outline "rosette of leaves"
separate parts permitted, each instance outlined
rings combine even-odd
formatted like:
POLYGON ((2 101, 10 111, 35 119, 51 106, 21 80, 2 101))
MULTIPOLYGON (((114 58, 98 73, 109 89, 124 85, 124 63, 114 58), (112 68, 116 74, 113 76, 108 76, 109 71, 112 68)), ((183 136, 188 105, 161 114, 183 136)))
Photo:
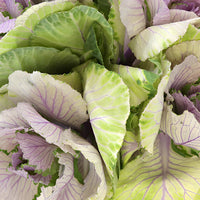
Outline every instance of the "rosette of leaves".
POLYGON ((105 179, 103 163, 95 146, 90 129, 85 127, 89 118, 95 135, 96 141, 111 178, 115 179, 117 155, 122 143, 126 130, 125 124, 129 114, 129 95, 127 87, 116 73, 108 71, 104 67, 94 63, 92 63, 85 68, 83 76, 84 80, 84 99, 79 91, 81 83, 80 75, 76 72, 65 75, 50 75, 38 72, 29 73, 21 71, 16 71, 9 76, 9 82, 7 86, 7 93, 4 98, 13 102, 12 108, 6 109, 0 113, 1 119, 1 149, 2 159, 1 166, 2 184, 1 190, 6 198, 27 199, 33 199, 40 195, 45 197, 47 188, 51 191, 48 198, 51 199, 104 199, 107 191, 107 187, 105 179), (14 185, 10 184, 18 180, 14 185), (95 86, 92 81, 96 81, 95 86), (119 107, 119 102, 123 102, 119 107), (28 183, 26 188, 24 183, 28 183), (13 190, 8 193, 8 189, 13 190))
MULTIPOLYGON (((179 22, 195 18, 197 18, 199 14, 199 0, 190 1, 178 0, 179 1, 153 0, 144 1, 134 0, 113 0, 110 1, 111 5, 111 9, 109 15, 109 21, 112 26, 114 31, 115 45, 116 49, 118 49, 116 57, 116 62, 122 64, 126 64, 135 66, 135 59, 141 60, 143 61, 147 59, 146 53, 149 54, 148 58, 156 55, 159 47, 164 45, 167 46, 173 39, 172 43, 180 38, 185 30, 184 26, 178 24, 170 25, 172 27, 167 27, 172 23, 179 22), (149 51, 149 46, 153 46, 155 47, 152 53, 145 51, 149 51), (159 36, 159 42, 154 42, 156 36, 159 36), (138 54, 138 51, 141 51, 141 55, 138 54), (171 34, 175 37, 170 38, 171 34), (169 32, 170 29, 174 31, 173 32, 169 32), (177 27, 176 31, 174 27, 172 26, 177 27), (139 36, 138 35, 139 33, 143 33, 139 36), (174 36, 178 34, 178 37, 174 36), (142 57, 146 57, 145 59, 142 57)), ((187 22, 185 25, 187 26, 187 22)))
POLYGON ((1 59, 0 74, 1 86, 9 81, 7 80, 9 74, 16 70, 21 70, 29 72, 36 70, 47 73, 52 74, 58 73, 59 74, 70 72, 72 68, 81 64, 90 59, 94 59, 99 63, 108 67, 113 55, 113 36, 112 28, 102 14, 96 9, 91 6, 82 5, 77 1, 53 1, 38 4, 27 10, 24 14, 17 18, 15 28, 8 33, 0 42, 0 51, 1 59))
POLYGON ((164 25, 150 27, 140 33, 132 40, 134 45, 143 44, 142 49, 134 47, 138 57, 147 63, 151 61, 162 70, 161 80, 158 86, 157 93, 146 105, 139 117, 139 126, 135 128, 139 129, 139 135, 133 136, 129 133, 126 135, 122 155, 125 155, 124 166, 120 173, 119 180, 114 198, 115 199, 199 199, 200 178, 199 175, 199 136, 199 77, 199 31, 198 27, 199 19, 190 20, 164 25), (181 26, 179 33, 172 27, 181 26), (149 41, 158 41, 153 44, 145 42, 147 37, 149 41), (165 40, 167 36, 171 40, 165 40))
POLYGON ((46 191, 50 191, 49 199, 104 199, 107 189, 102 162, 97 151, 95 142, 92 138, 94 133, 97 145, 113 183, 116 178, 116 169, 118 156, 126 131, 126 122, 130 109, 128 89, 119 75, 106 69, 102 64, 109 66, 112 58, 113 44, 112 28, 104 17, 95 7, 91 1, 82 1, 83 5, 76 1, 56 1, 43 3, 33 6, 17 19, 15 28, 8 33, 0 42, 0 79, 1 85, 0 94, 1 111, 2 149, 2 169, 1 173, 10 181, 19 180, 15 185, 9 184, 2 181, 2 190, 7 198, 29 199, 36 198, 42 191, 41 198, 46 197, 46 191), (85 123, 93 128, 93 132, 88 128, 83 132, 85 123), (10 137, 13 142, 11 146, 5 146, 10 137), (42 152, 42 146, 47 146, 48 151, 44 151, 44 154, 37 152, 42 152), (27 141, 33 141, 33 146, 27 146, 27 141), (13 192, 8 193, 8 188, 13 188, 13 192), (24 185, 28 181, 27 187, 17 188, 24 185), (38 162, 48 161, 47 165, 38 162), (30 185, 32 192, 27 192, 30 185), (77 71, 71 71, 78 66, 77 71), (92 59, 94 62, 85 62, 92 59), (42 144, 37 147, 37 142, 42 144), (92 145, 86 141, 91 141, 92 145), (37 176, 37 180, 32 175, 37 176))

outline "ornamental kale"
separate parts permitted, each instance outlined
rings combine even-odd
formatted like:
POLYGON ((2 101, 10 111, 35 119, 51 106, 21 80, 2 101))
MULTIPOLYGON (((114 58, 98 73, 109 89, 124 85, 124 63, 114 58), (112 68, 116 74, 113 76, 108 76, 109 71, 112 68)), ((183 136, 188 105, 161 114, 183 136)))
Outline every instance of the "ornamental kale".
POLYGON ((199 157, 200 145, 200 61, 200 34, 199 1, 137 0, 90 0, 22 1, 0 1, 2 24, 8 20, 13 20, 13 25, 1 32, 6 34, 0 41, 0 193, 3 199, 29 200, 110 200, 135 199, 140 200, 199 199, 200 183, 200 161, 199 157))

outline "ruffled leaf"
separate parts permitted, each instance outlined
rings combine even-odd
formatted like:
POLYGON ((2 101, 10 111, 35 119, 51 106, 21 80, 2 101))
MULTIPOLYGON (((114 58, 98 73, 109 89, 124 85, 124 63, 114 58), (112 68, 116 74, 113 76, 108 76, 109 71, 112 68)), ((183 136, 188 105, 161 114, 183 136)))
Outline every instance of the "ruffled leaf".
POLYGON ((11 160, 10 156, 5 155, 3 152, 0 152, 0 182, 1 198, 2 200, 13 199, 19 200, 26 199, 33 199, 35 195, 37 195, 39 186, 33 183, 32 179, 28 178, 28 174, 24 171, 17 171, 10 169, 8 169, 9 164, 11 161, 11 160))
POLYGON ((128 89, 119 76, 115 73, 107 70, 101 66, 96 64, 90 64, 86 69, 84 73, 84 98, 88 105, 88 109, 90 120, 95 136, 99 149, 106 165, 110 175, 114 178, 114 173, 116 165, 118 151, 120 150, 126 131, 126 121, 129 115, 130 106, 129 101, 129 94, 128 89))
POLYGON ((187 57, 186 57, 184 61, 180 64, 175 66, 172 71, 169 78, 169 81, 165 90, 167 92, 169 92, 169 89, 181 90, 185 85, 190 83, 194 83, 199 79, 200 75, 200 63, 195 56, 191 55, 187 57))
POLYGON ((21 114, 27 121, 36 133, 40 134, 41 136, 45 138, 47 142, 55 144, 59 147, 65 152, 69 152, 71 154, 75 156, 76 154, 74 150, 81 152, 84 156, 94 167, 90 167, 92 171, 87 173, 91 175, 86 176, 85 187, 82 194, 85 198, 92 195, 96 197, 100 200, 103 200, 106 194, 106 185, 102 163, 101 159, 97 151, 93 146, 73 132, 69 129, 65 129, 65 130, 61 127, 48 121, 38 114, 34 108, 29 104, 25 103, 21 103, 21 114), (98 192, 94 193, 94 190, 98 192))
POLYGON ((57 179, 53 194, 50 196, 49 200, 61 199, 64 200, 81 200, 82 187, 83 187, 74 176, 73 159, 73 157, 69 154, 61 154, 60 156, 59 163, 65 166, 62 177, 58 179, 57 179))
POLYGON ((200 150, 200 131, 199 133, 200 128, 200 124, 192 113, 186 110, 180 115, 176 115, 169 106, 165 105, 162 118, 161 127, 160 127, 163 132, 170 136, 177 145, 184 145, 195 149, 200 150))
MULTIPOLYGON (((55 157, 53 153, 57 148, 56 146, 48 143, 42 137, 25 133, 26 134, 17 133, 16 138, 18 142, 23 153, 23 158, 29 160, 29 165, 33 165, 36 166, 35 170, 42 170, 43 172, 47 170, 49 170, 49 174, 50 173, 50 169, 55 157)), ((20 105, 18 108, 20 109, 20 105)))
MULTIPOLYGON (((99 28, 95 31, 97 36, 96 39, 99 47, 102 53, 102 55, 105 64, 109 64, 109 60, 112 56, 113 52, 113 42, 112 29, 110 25, 101 13, 99 13, 96 9, 86 6, 77 6, 69 11, 61 12, 54 13, 43 19, 36 25, 34 29, 32 34, 30 43, 34 46, 50 46, 61 50, 67 48, 68 48, 74 53, 80 56, 81 55, 88 52, 88 48, 85 47, 85 42, 87 42, 88 34, 91 33, 91 27, 94 26, 99 28), (64 35, 63 30, 67 30, 64 35)), ((92 51, 97 49, 90 48, 91 52, 92 51)))
POLYGON ((146 107, 141 115, 139 122, 140 131, 141 143, 142 147, 146 148, 146 150, 152 153, 153 152, 154 144, 156 138, 158 134, 160 128, 160 124, 161 120, 162 112, 164 100, 164 91, 168 81, 169 75, 165 75, 162 79, 158 87, 157 92, 157 93, 154 98, 150 100, 150 101, 146 107))
POLYGON ((174 97, 174 102, 173 102, 176 112, 176 114, 181 114, 186 110, 187 110, 193 114, 199 123, 200 121, 200 114, 199 110, 195 107, 194 103, 186 96, 184 96, 180 93, 182 92, 174 92, 172 95, 173 99, 174 97))
POLYGON ((55 79, 49 75, 36 72, 29 74, 26 72, 16 71, 9 77, 9 81, 8 90, 13 92, 17 94, 21 98, 33 104, 40 112, 49 117, 66 125, 70 125, 70 126, 79 128, 81 124, 88 120, 88 116, 86 110, 86 103, 82 98, 81 94, 73 89, 67 84, 55 79))
POLYGON ((76 134, 72 132, 70 133, 69 131, 65 130, 65 139, 63 139, 63 144, 66 145, 62 147, 63 151, 67 152, 66 146, 67 147, 68 146, 72 147, 75 151, 80 151, 85 158, 86 159, 90 162, 89 165, 89 170, 84 180, 84 184, 82 194, 82 199, 86 199, 89 198, 93 199, 104 200, 105 196, 106 196, 107 186, 105 181, 105 177, 101 158, 97 150, 90 144, 87 141, 80 137, 76 134))
POLYGON ((186 199, 193 199, 198 192, 200 185, 200 162, 199 158, 185 158, 181 156, 173 151, 170 145, 170 138, 162 133, 158 137, 155 144, 154 151, 153 155, 146 153, 141 157, 137 158, 128 164, 126 166, 121 172, 116 193, 113 198, 116 200, 127 199, 135 199, 139 200, 146 199, 158 200, 163 199, 170 199, 172 200, 185 198, 186 199))
POLYGON ((5 150, 8 152, 9 152, 15 148, 18 143, 16 139, 16 132, 19 131, 24 130, 24 129, 29 127, 25 120, 22 118, 18 112, 16 107, 6 110, 2 111, 0 114, 0 135, 1 139, 0 142, 0 146, 1 150, 5 150))
POLYGON ((10 17, 15 18, 17 17, 21 14, 22 10, 22 6, 21 8, 19 3, 15 3, 17 2, 14 0, 6 0, 5 3, 6 3, 6 7, 7 7, 6 11, 8 11, 8 13, 12 16, 10 17))

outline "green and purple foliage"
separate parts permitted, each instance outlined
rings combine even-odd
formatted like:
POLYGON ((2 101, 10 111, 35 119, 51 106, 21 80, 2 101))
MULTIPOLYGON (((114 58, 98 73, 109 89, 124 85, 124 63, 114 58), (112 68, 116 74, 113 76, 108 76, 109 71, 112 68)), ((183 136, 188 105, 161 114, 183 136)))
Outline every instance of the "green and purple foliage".
POLYGON ((82 0, 28 1, 1 0, 0 5, 1 13, 0 29, 4 36, 0 41, 0 184, 0 200, 30 200, 34 199, 41 200, 125 200, 176 200, 200 199, 200 161, 199 157, 200 145, 200 62, 199 1, 133 0, 82 0))

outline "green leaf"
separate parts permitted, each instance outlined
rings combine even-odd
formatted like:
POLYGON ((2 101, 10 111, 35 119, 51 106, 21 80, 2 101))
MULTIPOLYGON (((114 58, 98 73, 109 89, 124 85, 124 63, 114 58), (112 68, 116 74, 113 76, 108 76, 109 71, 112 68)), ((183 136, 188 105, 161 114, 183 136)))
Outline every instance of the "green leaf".
POLYGON ((144 101, 150 97, 152 97, 154 96, 156 92, 156 88, 154 85, 155 82, 159 79, 159 75, 156 74, 152 72, 150 72, 146 70, 141 69, 132 67, 120 65, 116 65, 112 66, 111 70, 117 72, 122 78, 125 84, 128 86, 130 94, 130 102, 131 106, 137 106, 144 101))
POLYGON ((117 200, 126 199, 133 199, 142 200, 147 199, 158 200, 163 199, 167 200, 188 199, 193 199, 198 193, 200 186, 200 162, 199 158, 195 157, 189 158, 185 158, 178 154, 173 151, 171 147, 170 140, 168 136, 161 133, 158 137, 155 144, 153 155, 146 152, 142 157, 138 157, 134 160, 126 165, 124 169, 121 172, 116 192, 113 199, 117 200))
POLYGON ((84 99, 86 100, 91 123, 99 149, 113 182, 113 178, 115 177, 115 171, 117 160, 117 155, 122 145, 123 140, 126 133, 126 121, 129 115, 130 109, 128 88, 123 82, 119 75, 113 72, 107 70, 102 66, 93 63, 86 68, 83 75, 84 79, 84 99))
POLYGON ((83 91, 82 84, 81 75, 80 77, 79 73, 75 72, 71 72, 71 73, 59 75, 53 75, 51 76, 57 80, 59 80, 68 84, 74 89, 79 92, 81 93, 83 91))
POLYGON ((25 12, 17 18, 16 22, 16 26, 24 26, 28 28, 33 30, 36 24, 42 19, 53 13, 57 12, 64 11, 72 9, 75 5, 75 4, 67 0, 64 0, 62 1, 45 2, 32 6, 34 7, 31 7, 25 12))
POLYGON ((0 55, 0 87, 8 82, 8 76, 13 72, 17 70, 23 70, 29 72, 37 71, 49 73, 61 73, 70 71, 73 66, 77 66, 79 63, 79 58, 75 55, 73 55, 69 49, 66 49, 62 51, 53 48, 37 47, 26 47, 22 48, 17 48, 0 55))
MULTIPOLYGON (((103 65, 104 63, 103 58, 101 53, 102 52, 100 51, 104 49, 102 47, 101 50, 100 49, 97 42, 98 38, 98 31, 100 31, 101 27, 96 23, 94 23, 91 27, 84 45, 84 51, 88 53, 86 53, 87 58, 84 54, 82 57, 84 56, 85 57, 84 60, 85 61, 90 60, 88 59, 96 58, 99 63, 103 65)), ((101 41, 104 42, 104 40, 101 41)), ((103 47, 104 45, 101 46, 103 47)))
POLYGON ((151 58, 155 56, 161 52, 162 50, 166 49, 172 45, 176 42, 182 37, 183 37, 186 32, 188 28, 189 24, 194 24, 199 22, 199 18, 189 20, 167 24, 156 26, 152 26, 146 29, 133 38, 130 43, 129 46, 134 54, 135 54, 136 58, 142 61, 144 61, 149 58, 151 58))
POLYGON ((200 38, 200 32, 198 28, 197 28, 193 25, 189 24, 188 28, 186 32, 182 38, 177 42, 180 43, 186 41, 190 41, 199 40, 200 38))
POLYGON ((108 13, 109 15, 111 5, 110 4, 110 0, 94 0, 94 1, 97 5, 98 10, 103 13, 106 19, 108 19, 108 13))
MULTIPOLYGON (((95 32, 97 43, 101 51, 105 64, 108 64, 108 60, 112 57, 113 42, 112 29, 110 25, 106 20, 103 15, 93 8, 85 6, 77 6, 69 11, 59 12, 52 14, 45 18, 40 21, 35 27, 32 34, 30 43, 34 46, 42 46, 53 47, 61 50, 65 48, 69 48, 72 52, 80 56, 86 53, 84 48, 86 40, 89 37, 88 34, 92 34, 90 30, 95 30, 95 32), (99 24, 94 26, 94 23, 99 24), (64 33, 63 30, 68 30, 64 33), (91 29, 92 25, 94 29, 91 29)), ((94 57, 100 58, 98 55, 94 57)), ((94 38, 94 36, 89 36, 94 38)), ((88 48, 85 49, 88 50, 88 48)))
POLYGON ((14 48, 29 46, 29 38, 31 35, 32 34, 30 30, 23 26, 18 26, 7 33, 0 41, 0 54, 4 53, 12 49, 16 49, 14 48))
POLYGON ((123 166, 125 166, 126 165, 133 154, 134 153, 140 148, 139 138, 139 134, 138 136, 133 133, 129 131, 127 131, 125 136, 124 141, 122 146, 121 151, 123 166))
POLYGON ((200 41, 186 41, 179 44, 174 45, 171 47, 167 49, 166 53, 166 57, 172 64, 172 66, 174 66, 183 62, 186 57, 190 55, 192 55, 196 56, 199 60, 200 56, 200 41))
POLYGON ((118 41, 121 46, 124 46, 125 29, 124 25, 122 23, 120 18, 119 5, 119 0, 112 0, 111 3, 111 9, 110 11, 108 20, 112 27, 114 32, 114 39, 118 41))
POLYGON ((141 143, 142 147, 147 148, 145 149, 151 153, 153 152, 154 143, 159 131, 160 127, 162 112, 164 101, 164 92, 168 82, 169 76, 169 74, 163 77, 158 87, 157 92, 157 93, 154 98, 150 100, 150 101, 146 107, 141 115, 139 122, 140 132, 141 139, 141 143))
POLYGON ((8 109, 12 107, 16 106, 16 105, 8 95, 7 85, 3 85, 0 89, 0 112, 6 109, 8 109))
POLYGON ((74 158, 73 160, 74 168, 74 177, 80 182, 78 183, 84 184, 84 180, 80 171, 79 172, 78 163, 78 158, 74 158))

